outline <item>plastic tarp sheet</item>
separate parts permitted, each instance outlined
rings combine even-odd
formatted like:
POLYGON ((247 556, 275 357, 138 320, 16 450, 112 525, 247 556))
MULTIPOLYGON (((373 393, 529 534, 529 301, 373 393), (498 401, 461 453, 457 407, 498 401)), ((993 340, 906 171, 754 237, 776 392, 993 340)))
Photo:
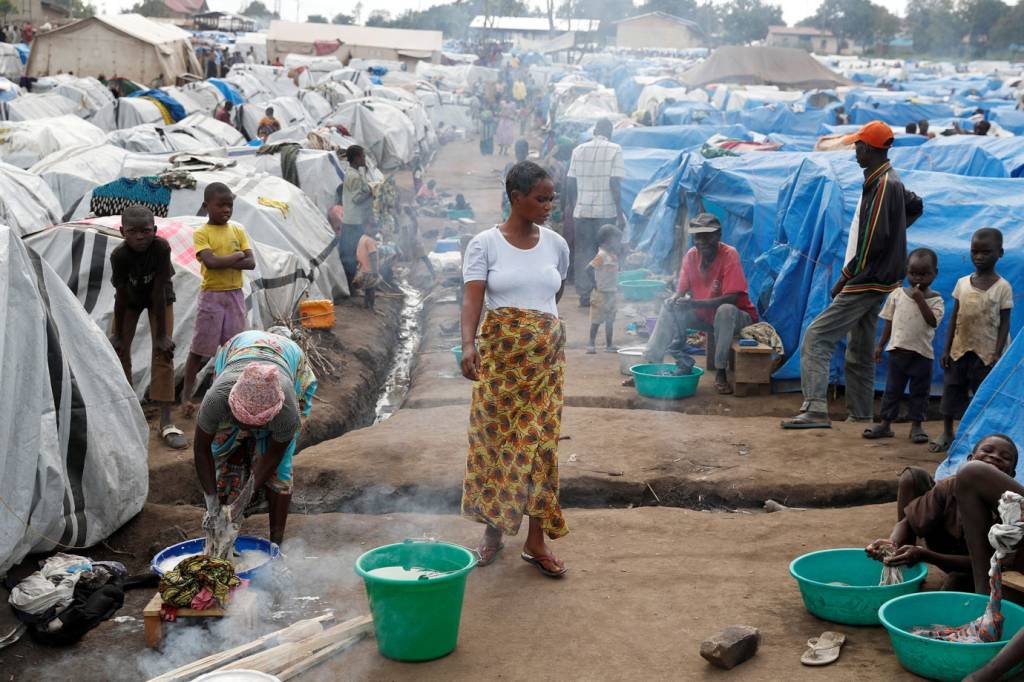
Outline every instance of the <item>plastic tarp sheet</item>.
POLYGON ((299 89, 290 76, 288 68, 262 65, 250 65, 245 63, 233 65, 224 80, 236 86, 247 101, 253 101, 254 96, 262 92, 266 94, 266 98, 283 97, 294 97, 299 89))
POLYGON ((782 145, 778 151, 785 152, 813 152, 818 139, 816 135, 807 136, 803 135, 792 135, 777 133, 767 134, 766 141, 782 145))
POLYGON ((128 151, 146 153, 155 153, 185 151, 202 151, 217 148, 240 146, 244 144, 244 138, 235 128, 204 114, 196 113, 172 125, 146 124, 111 133, 108 138, 109 143, 123 148, 128 151))
POLYGON ((73 146, 102 143, 107 134, 96 126, 74 115, 64 115, 56 118, 18 122, 8 121, 0 124, 0 160, 21 168, 28 168, 46 156, 56 151, 73 146))
POLYGON ((990 154, 999 159, 1004 165, 1009 177, 1021 177, 1024 173, 1024 137, 1000 137, 965 135, 938 137, 928 142, 926 147, 941 146, 963 147, 969 145, 983 148, 990 154))
POLYGON ((950 118, 954 117, 955 112, 949 105, 937 103, 930 104, 911 102, 880 102, 877 107, 870 103, 857 103, 848 109, 851 123, 860 125, 875 120, 879 120, 902 129, 907 123, 928 120, 950 118))
POLYGON ((374 159, 378 167, 383 171, 390 171, 410 163, 415 158, 419 148, 415 126, 412 121, 395 103, 384 100, 363 99, 343 103, 323 123, 327 125, 343 125, 374 159))
POLYGON ((903 147, 890 150, 889 157, 895 167, 901 170, 924 170, 976 177, 1011 177, 1001 160, 980 146, 968 144, 954 145, 938 145, 926 144, 914 147, 903 147))
POLYGON ((1024 110, 1010 109, 995 109, 991 111, 988 117, 992 122, 997 123, 1003 128, 1011 132, 1015 135, 1024 135, 1024 110))
POLYGON ((163 90, 155 89, 137 91, 130 94, 128 98, 139 98, 155 100, 161 104, 168 111, 174 122, 181 121, 187 114, 185 107, 168 93, 163 90))
POLYGON ((11 121, 25 121, 47 119, 63 116, 69 114, 78 115, 79 109, 78 103, 60 94, 55 93, 39 94, 28 93, 0 105, 0 111, 4 120, 11 121))
POLYGON ((649 183, 649 179, 664 165, 674 161, 678 155, 676 150, 654 149, 624 148, 623 152, 625 175, 621 181, 621 203, 624 213, 628 216, 638 193, 649 183))
POLYGON ((7 407, 0 419, 0 471, 0 494, 10 512, 0 515, 0 576, 30 553, 54 550, 58 545, 91 546, 109 536, 142 509, 148 494, 148 451, 149 430, 139 404, 104 333, 91 320, 62 277, 32 252, 11 229, 0 226, 0 317, 6 321, 0 351, 0 396, 7 407))
POLYGON ((664 105, 657 122, 661 125, 683 125, 688 124, 725 125, 726 121, 724 113, 711 104, 694 102, 678 102, 664 105))
MULTIPOLYGON (((900 125, 899 129, 893 129, 894 139, 893 147, 914 146, 922 145, 928 142, 929 138, 921 135, 913 134, 908 135, 904 131, 904 127, 900 125)), ((860 129, 861 125, 831 125, 825 124, 820 126, 817 132, 818 135, 850 134, 856 132, 860 129)))
POLYGON ((821 125, 833 123, 835 119, 833 108, 796 112, 786 106, 764 106, 752 109, 745 109, 736 113, 736 122, 750 130, 764 134, 775 133, 781 133, 791 135, 814 135, 821 125))
POLYGON ((722 126, 680 125, 666 125, 662 126, 621 128, 613 132, 612 140, 625 148, 628 147, 682 150, 700 147, 711 137, 719 133, 733 139, 750 139, 749 132, 741 125, 722 126))
POLYGON ((146 99, 122 97, 118 99, 115 109, 115 129, 125 129, 149 123, 164 125, 164 117, 159 107, 153 102, 146 99))
POLYGON ((266 108, 273 107, 274 115, 284 129, 300 126, 314 127, 317 123, 298 99, 292 96, 287 96, 257 103, 251 101, 241 107, 242 127, 247 137, 251 139, 256 138, 259 122, 263 117, 266 108))
POLYGON ((60 221, 62 217, 62 210, 57 198, 45 181, 37 175, 8 164, 0 163, 0 223, 12 229, 17 236, 24 236, 40 230, 60 221))
MULTIPOLYGON (((1018 335, 1009 345, 1004 354, 977 391, 958 427, 956 439, 948 451, 947 457, 939 466, 936 472, 936 479, 943 479, 955 474, 980 439, 992 433, 1003 433, 1010 436, 1018 445, 1024 441, 1024 335, 1018 335)), ((1017 481, 1024 482, 1024 467, 1018 465, 1016 475, 1017 481)))
POLYGON ((41 178, 50 188, 59 202, 62 217, 67 216, 82 198, 97 186, 114 180, 121 175, 121 169, 129 152, 121 148, 107 143, 92 145, 82 145, 59 150, 49 155, 31 167, 30 171, 41 178))
POLYGON ((222 99, 232 102, 236 106, 243 104, 245 100, 235 85, 221 79, 208 79, 206 82, 214 86, 219 92, 222 99))
MULTIPOLYGON (((300 149, 295 162, 301 188, 324 215, 335 203, 337 189, 344 179, 344 162, 332 151, 327 151, 308 149, 300 149)), ((279 154, 257 154, 251 147, 237 153, 232 152, 231 157, 242 168, 266 173, 282 178, 281 158, 279 154)))

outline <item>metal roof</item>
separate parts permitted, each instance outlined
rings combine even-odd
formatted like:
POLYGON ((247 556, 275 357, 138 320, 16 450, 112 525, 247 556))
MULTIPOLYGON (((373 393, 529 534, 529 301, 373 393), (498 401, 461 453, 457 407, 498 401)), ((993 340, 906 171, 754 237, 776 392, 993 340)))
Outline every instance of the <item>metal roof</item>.
POLYGON ((340 41, 346 45, 392 49, 396 50, 438 52, 442 50, 443 32, 437 31, 369 27, 353 25, 343 25, 312 23, 301 23, 273 20, 267 35, 268 40, 303 43, 312 43, 316 41, 340 41))
MULTIPOLYGON (((470 28, 530 32, 546 32, 552 30, 547 17, 527 17, 491 16, 477 15, 470 24, 470 28)), ((570 31, 587 33, 599 31, 601 20, 591 19, 572 19, 554 18, 554 31, 559 32, 566 32, 570 31)))

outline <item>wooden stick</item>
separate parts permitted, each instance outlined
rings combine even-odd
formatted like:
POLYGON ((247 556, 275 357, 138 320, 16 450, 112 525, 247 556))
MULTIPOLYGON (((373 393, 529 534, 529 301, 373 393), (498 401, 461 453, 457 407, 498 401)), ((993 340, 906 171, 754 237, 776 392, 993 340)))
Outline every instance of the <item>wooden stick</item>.
POLYGON ((257 639, 222 652, 208 656, 153 678, 148 682, 172 682, 189 679, 222 666, 238 658, 260 650, 271 643, 291 641, 292 638, 303 639, 315 634, 313 627, 322 632, 322 623, 334 621, 334 614, 325 614, 315 618, 298 621, 287 627, 267 634, 257 639))
POLYGON ((368 632, 373 628, 372 617, 367 615, 348 620, 325 630, 318 634, 299 641, 282 644, 232 662, 217 670, 229 670, 248 669, 273 674, 290 667, 310 657, 323 648, 348 638, 368 632))
POLYGON ((336 655, 346 650, 365 637, 365 633, 363 633, 328 646, 322 649, 305 660, 291 666, 279 672, 276 676, 283 682, 303 673, 336 655))

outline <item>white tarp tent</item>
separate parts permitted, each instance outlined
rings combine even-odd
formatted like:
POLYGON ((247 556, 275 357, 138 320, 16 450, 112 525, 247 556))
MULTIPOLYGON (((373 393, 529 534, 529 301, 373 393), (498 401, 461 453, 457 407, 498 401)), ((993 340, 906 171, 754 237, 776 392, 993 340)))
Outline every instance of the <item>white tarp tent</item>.
MULTIPOLYGON (((334 151, 311 149, 299 149, 295 162, 301 189, 325 216, 335 201, 337 188, 343 181, 347 164, 339 158, 334 151)), ((257 149, 248 148, 231 154, 231 158, 238 162, 238 167, 263 172, 279 177, 283 177, 281 154, 260 154, 257 149)))
POLYGON ((89 317, 64 280, 10 229, 0 225, 0 318, 6 320, 0 340, 0 399, 7 407, 0 418, 0 494, 9 510, 0 516, 0 576, 30 553, 53 550, 60 544, 86 547, 105 539, 142 509, 148 494, 148 428, 139 404, 104 333, 89 317))
POLYGON ((244 131, 249 138, 255 138, 257 133, 259 121, 263 118, 265 110, 269 107, 273 108, 275 117, 281 125, 282 129, 305 126, 311 129, 319 122, 313 119, 307 110, 296 97, 290 96, 263 101, 251 101, 241 106, 241 124, 244 131))
POLYGON ((0 44, 0 75, 9 79, 16 81, 25 73, 24 66, 21 60, 18 50, 11 44, 5 42, 0 44))
POLYGON ((9 227, 20 237, 43 229, 60 221, 63 213, 58 200, 54 193, 44 180, 39 176, 11 165, 0 162, 0 223, 9 227))
POLYGON ((128 153, 125 149, 107 143, 75 146, 59 150, 47 156, 31 167, 30 172, 40 177, 51 189, 60 204, 62 217, 71 213, 81 199, 95 187, 114 180, 122 175, 121 171, 128 153))
POLYGON ((3 120, 12 121, 42 120, 70 114, 78 116, 80 109, 76 102, 60 94, 54 93, 36 94, 28 93, 6 102, 0 103, 0 116, 3 120))
POLYGON ((250 65, 245 63, 233 65, 224 80, 235 85, 239 90, 242 96, 248 101, 261 98, 269 99, 274 97, 293 96, 300 90, 290 76, 287 68, 261 65, 250 65))
POLYGON ((74 146, 98 144, 105 140, 106 133, 96 126, 73 115, 65 115, 55 118, 16 122, 10 121, 0 124, 0 160, 22 168, 28 168, 46 156, 56 151, 74 146))
POLYGON ((372 98, 343 102, 323 123, 327 125, 343 125, 350 133, 372 156, 382 171, 392 171, 415 160, 418 149, 417 131, 412 121, 394 102, 372 98))
POLYGON ((199 113, 191 115, 172 125, 156 124, 146 124, 116 131, 110 134, 108 138, 109 143, 133 152, 148 153, 155 153, 185 151, 200 151, 244 145, 245 141, 242 135, 233 127, 204 114, 199 113))

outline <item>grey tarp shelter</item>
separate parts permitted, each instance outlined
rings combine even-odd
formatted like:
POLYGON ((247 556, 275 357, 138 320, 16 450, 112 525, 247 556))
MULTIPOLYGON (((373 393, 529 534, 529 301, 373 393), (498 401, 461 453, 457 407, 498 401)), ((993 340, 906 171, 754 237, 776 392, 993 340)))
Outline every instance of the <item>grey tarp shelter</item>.
POLYGON ((715 50, 708 59, 682 74, 680 79, 687 87, 699 87, 713 83, 732 83, 750 85, 773 85, 780 88, 802 90, 831 88, 842 85, 852 85, 850 81, 826 67, 805 51, 796 48, 729 46, 724 46, 715 50))

